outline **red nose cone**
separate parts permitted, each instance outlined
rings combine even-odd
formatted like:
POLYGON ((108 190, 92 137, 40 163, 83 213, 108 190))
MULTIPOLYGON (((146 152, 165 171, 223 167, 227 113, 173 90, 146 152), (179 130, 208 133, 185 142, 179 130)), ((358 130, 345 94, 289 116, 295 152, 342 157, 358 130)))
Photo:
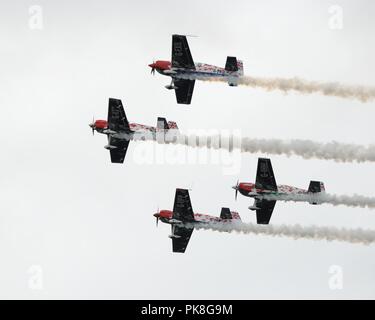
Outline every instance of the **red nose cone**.
POLYGON ((159 60, 153 63, 148 65, 151 68, 161 70, 167 70, 171 68, 171 63, 169 61, 165 61, 159 60))
POLYGON ((96 120, 95 123, 95 127, 99 129, 103 129, 107 128, 108 124, 107 121, 103 120, 96 120))
POLYGON ((252 184, 248 183, 240 183, 239 185, 239 189, 247 192, 250 192, 253 186, 252 184))
POLYGON ((172 211, 168 210, 162 210, 159 212, 159 216, 162 218, 171 218, 173 213, 172 211))

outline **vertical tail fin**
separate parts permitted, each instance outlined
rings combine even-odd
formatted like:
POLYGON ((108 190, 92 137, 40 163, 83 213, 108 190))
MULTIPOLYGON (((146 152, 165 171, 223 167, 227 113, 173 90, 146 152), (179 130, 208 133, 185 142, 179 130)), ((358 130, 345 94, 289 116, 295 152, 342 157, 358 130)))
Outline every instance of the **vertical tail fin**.
POLYGON ((224 206, 221 210, 220 218, 223 219, 232 219, 232 215, 229 208, 224 208, 224 206))
POLYGON ((176 138, 179 134, 178 126, 177 126, 176 122, 170 121, 167 122, 165 118, 159 117, 158 116, 157 123, 156 138, 158 142, 162 142, 167 143, 175 141, 176 138))
POLYGON ((177 123, 173 121, 169 121, 167 122, 166 118, 160 117, 158 117, 157 120, 157 129, 164 130, 178 130, 178 128, 177 123))
POLYGON ((224 220, 241 220, 240 215, 236 212, 231 212, 229 208, 227 208, 223 207, 221 210, 220 218, 224 220))
POLYGON ((228 56, 226 61, 225 70, 227 71, 228 75, 228 82, 229 86, 237 86, 238 84, 238 78, 244 74, 243 71, 243 62, 237 59, 236 57, 232 57, 228 56))
POLYGON ((178 127, 176 122, 172 121, 168 121, 168 129, 173 130, 178 130, 178 127))
POLYGON ((242 60, 237 60, 237 58, 235 57, 228 56, 226 61, 225 70, 229 72, 235 72, 237 75, 242 76, 244 75, 243 62, 242 60))
POLYGON ((163 130, 168 130, 169 128, 168 124, 166 120, 166 118, 160 117, 158 117, 157 120, 157 128, 163 130))
MULTIPOLYGON (((314 197, 314 195, 321 193, 325 193, 325 187, 323 182, 319 181, 310 181, 308 192, 313 194, 312 197, 314 197)), ((319 199, 315 199, 311 201, 308 203, 315 205, 321 204, 321 200, 320 202, 319 199)))
POLYGON ((228 56, 226 61, 225 70, 230 72, 234 72, 238 71, 238 63, 236 57, 234 57, 228 56))
POLYGON ((237 220, 241 221, 241 218, 238 212, 233 212, 232 210, 231 215, 232 213, 232 218, 233 220, 237 220))
POLYGON ((312 193, 316 193, 325 192, 325 187, 323 182, 319 181, 310 181, 309 188, 308 187, 308 192, 312 193))

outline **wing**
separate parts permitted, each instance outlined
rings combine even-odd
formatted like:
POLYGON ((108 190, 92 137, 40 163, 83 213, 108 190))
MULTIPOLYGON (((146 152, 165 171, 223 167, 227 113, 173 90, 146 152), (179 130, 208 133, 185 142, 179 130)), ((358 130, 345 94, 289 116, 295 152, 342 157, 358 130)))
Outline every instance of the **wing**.
POLYGON ((108 115, 108 125, 109 129, 115 131, 119 132, 124 131, 128 131, 130 130, 129 125, 121 100, 117 99, 110 98, 109 100, 108 115))
POLYGON ((272 167, 270 159, 263 158, 259 158, 258 160, 258 164, 256 178, 256 188, 268 190, 273 191, 277 191, 277 186, 272 167))
POLYGON ((269 224, 276 202, 275 200, 270 201, 266 200, 255 200, 255 206, 261 209, 257 210, 256 209, 257 224, 269 224))
POLYGON ((186 37, 187 36, 179 35, 173 35, 172 38, 172 67, 176 68, 195 69, 195 65, 192 57, 186 37))
POLYGON ((175 90, 176 97, 178 105, 179 104, 190 104, 194 90, 195 80, 178 79, 174 79, 174 84, 177 88, 175 90))
POLYGON ((174 203, 173 212, 173 219, 175 219, 184 222, 191 222, 195 221, 190 198, 188 190, 184 189, 176 189, 175 199, 174 203))
POLYGON ((193 228, 189 228, 181 227, 176 225, 172 225, 172 234, 178 237, 172 238, 172 242, 173 252, 184 253, 186 249, 194 229, 193 228))
POLYGON ((123 163, 128 147, 129 143, 129 140, 123 139, 119 139, 108 136, 108 144, 111 146, 117 147, 114 149, 110 149, 111 162, 114 163, 123 163))

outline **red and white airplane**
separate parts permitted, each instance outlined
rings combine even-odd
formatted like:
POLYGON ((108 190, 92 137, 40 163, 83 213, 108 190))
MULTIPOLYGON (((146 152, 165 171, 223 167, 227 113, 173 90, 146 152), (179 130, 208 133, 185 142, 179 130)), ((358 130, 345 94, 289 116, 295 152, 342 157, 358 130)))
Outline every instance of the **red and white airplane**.
POLYGON ((158 224, 159 219, 163 222, 171 225, 171 235, 169 236, 172 240, 172 247, 174 252, 184 253, 189 242, 191 236, 194 229, 194 225, 210 223, 221 223, 225 224, 234 222, 235 221, 241 221, 240 215, 236 212, 231 212, 229 208, 222 208, 220 217, 217 217, 198 213, 194 214, 192 209, 189 191, 185 189, 176 189, 173 211, 169 210, 162 210, 154 214, 156 218, 156 224, 158 224))
POLYGON ((190 104, 192 98, 195 82, 197 80, 207 78, 225 78, 230 86, 237 86, 239 77, 243 76, 243 63, 235 57, 227 57, 225 68, 224 68, 202 63, 194 63, 189 47, 186 36, 182 35, 172 35, 172 60, 170 61, 158 60, 149 65, 152 74, 155 74, 155 70, 163 75, 170 76, 172 79, 170 85, 164 86, 168 89, 174 89, 175 91, 177 102, 179 104, 190 104))
MULTIPOLYGON (((325 192, 325 188, 323 182, 317 181, 310 181, 308 190, 286 185, 277 185, 274 175, 270 159, 263 158, 259 158, 256 176, 256 183, 237 182, 237 185, 232 188, 235 189, 235 199, 237 199, 238 192, 247 197, 250 197, 255 199, 254 205, 249 207, 250 210, 256 211, 257 223, 260 224, 268 224, 270 220, 273 210, 277 200, 283 200, 289 195, 295 194, 299 195, 303 194, 312 195, 325 192)), ((310 204, 316 205, 320 204, 318 199, 311 198, 310 204)))
POLYGON ((158 117, 157 122, 157 126, 155 127, 134 123, 129 123, 126 116, 121 100, 117 99, 109 98, 108 115, 107 120, 97 120, 88 125, 92 128, 93 135, 95 131, 108 136, 108 143, 104 148, 110 151, 111 161, 113 163, 123 163, 128 147, 130 141, 137 135, 140 137, 147 135, 152 135, 155 139, 157 134, 165 134, 170 131, 176 133, 179 131, 176 123, 171 121, 167 122, 165 118, 158 117))

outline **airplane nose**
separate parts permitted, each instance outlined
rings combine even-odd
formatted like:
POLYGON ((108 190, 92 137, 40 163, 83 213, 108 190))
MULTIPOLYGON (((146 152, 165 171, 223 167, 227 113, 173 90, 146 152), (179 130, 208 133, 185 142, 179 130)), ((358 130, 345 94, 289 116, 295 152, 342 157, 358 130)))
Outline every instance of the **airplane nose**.
POLYGON ((157 218, 161 216, 160 215, 159 213, 155 213, 153 216, 157 218))

